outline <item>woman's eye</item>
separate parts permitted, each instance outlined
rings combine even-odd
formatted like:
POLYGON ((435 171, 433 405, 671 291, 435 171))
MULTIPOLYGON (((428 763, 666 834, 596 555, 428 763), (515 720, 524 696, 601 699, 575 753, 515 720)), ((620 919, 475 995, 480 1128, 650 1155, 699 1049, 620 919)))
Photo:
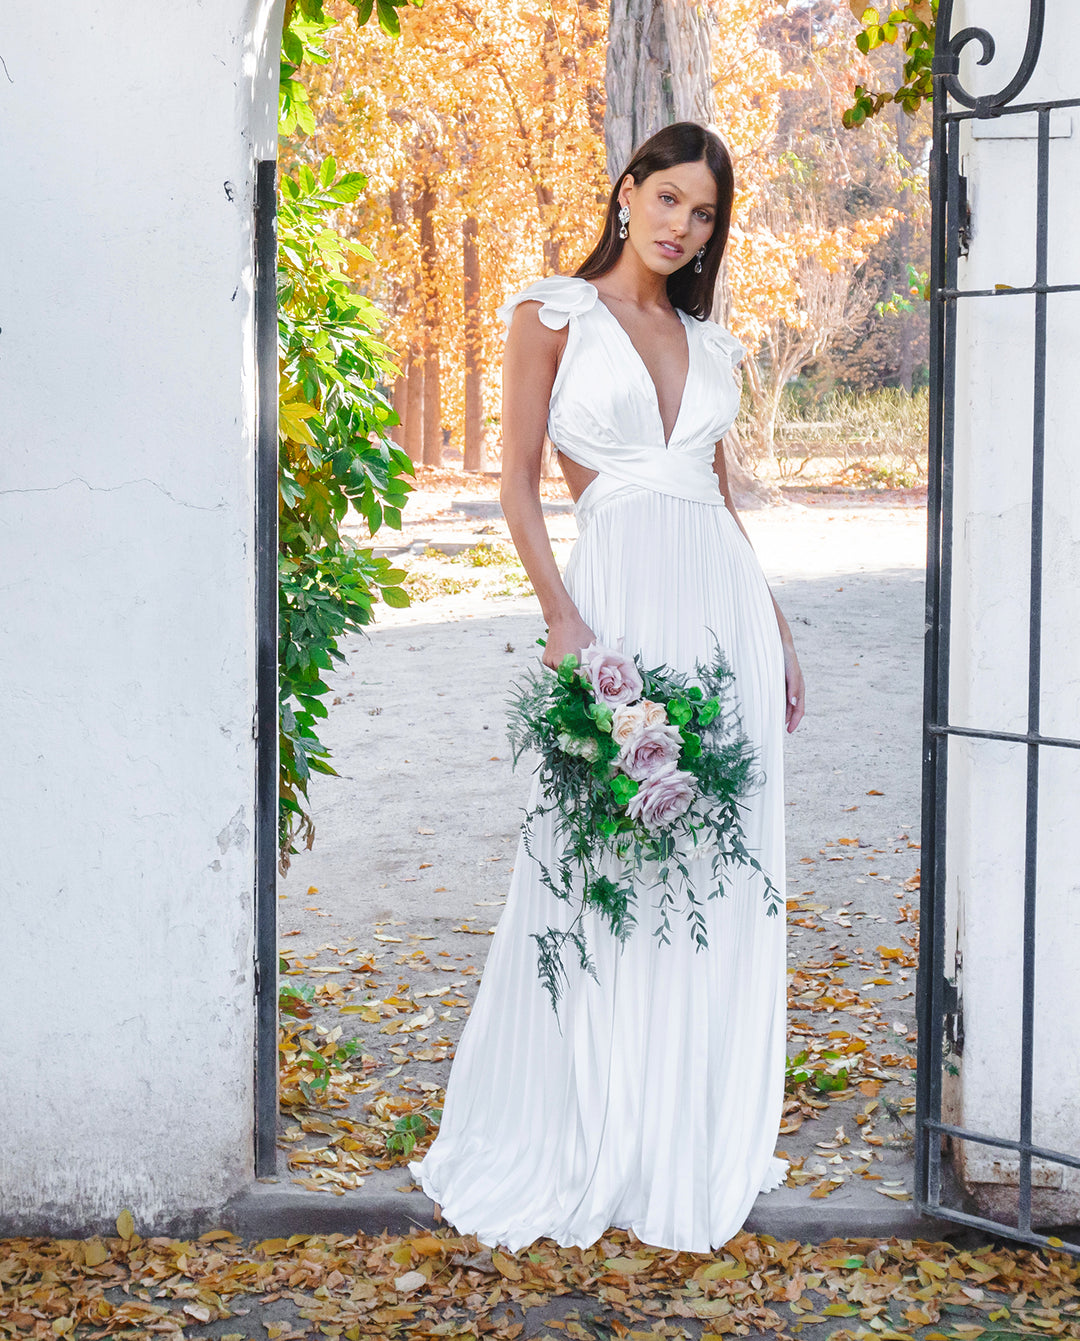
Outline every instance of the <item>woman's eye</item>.
POLYGON ((667 193, 662 193, 660 197, 662 201, 674 203, 674 197, 667 193))

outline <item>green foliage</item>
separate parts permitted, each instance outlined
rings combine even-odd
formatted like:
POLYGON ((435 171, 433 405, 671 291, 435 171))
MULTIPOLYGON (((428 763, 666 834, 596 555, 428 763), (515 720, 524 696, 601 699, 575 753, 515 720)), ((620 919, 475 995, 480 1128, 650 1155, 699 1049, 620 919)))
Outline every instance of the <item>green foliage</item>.
MULTIPOLYGON (((307 136, 314 131, 315 125, 307 91, 300 74, 303 64, 326 64, 329 58, 321 40, 337 24, 337 19, 326 11, 325 0, 287 0, 283 29, 279 92, 279 133, 284 136, 299 132, 307 136)), ((409 4, 419 7, 420 0, 349 0, 359 24, 366 24, 374 15, 383 31, 394 37, 400 32, 400 21, 397 10, 409 4)))
POLYGON ((386 1145, 388 1153, 408 1157, 422 1138, 431 1130, 437 1128, 441 1120, 442 1110, 437 1108, 420 1113, 409 1114, 400 1118, 395 1122, 393 1130, 386 1137, 386 1145))
POLYGON ((906 267, 907 271, 908 287, 907 294, 894 293, 886 300, 878 302, 875 306, 875 310, 879 316, 888 315, 898 315, 915 311, 915 301, 929 301, 929 274, 908 262, 906 267))
MULTIPOLYGON (((279 689, 280 693, 279 844, 283 870, 301 837, 310 848, 315 831, 306 803, 311 772, 334 773, 316 724, 327 716, 325 672, 341 659, 339 638, 371 622, 376 600, 403 607, 410 601, 400 584, 406 575, 341 530, 350 508, 362 515, 372 536, 384 525, 399 528, 413 468, 408 456, 385 436, 398 419, 380 388, 397 374, 390 349, 376 336, 383 314, 350 285, 346 267, 351 253, 373 261, 370 250, 333 228, 334 212, 356 200, 367 183, 363 173, 340 173, 332 157, 315 167, 304 165, 280 178, 278 211, 279 437, 279 689)), ((283 134, 314 129, 299 72, 304 63, 326 61, 319 41, 334 24, 320 0, 294 0, 287 9, 283 43, 280 129, 283 134)), ((398 0, 378 0, 378 20, 387 31, 396 31, 398 0)), ((354 6, 361 23, 372 15, 372 0, 354 6)))
POLYGON ((374 335, 382 314, 350 287, 343 266, 350 251, 368 255, 362 244, 346 239, 328 226, 327 215, 356 196, 366 183, 361 173, 338 174, 333 159, 327 159, 316 174, 306 165, 280 181, 278 289, 281 382, 279 488, 279 656, 281 719, 280 842, 284 861, 295 849, 294 840, 302 832, 310 843, 314 828, 305 807, 310 773, 334 773, 315 723, 328 715, 322 699, 329 691, 321 675, 342 657, 337 644, 342 635, 371 622, 377 596, 393 605, 406 605, 409 598, 399 585, 406 574, 351 540, 340 529, 351 506, 365 518, 372 535, 384 524, 399 528, 412 465, 407 455, 384 435, 397 419, 378 386, 395 372, 390 350, 374 335))
POLYGON ((325 1095, 332 1073, 346 1071, 348 1062, 358 1051, 361 1041, 357 1038, 352 1038, 335 1047, 331 1045, 319 1050, 300 1040, 300 1056, 296 1065, 302 1074, 298 1085, 308 1103, 318 1104, 325 1095))
POLYGON ((851 106, 843 113, 843 124, 850 129, 860 126, 890 103, 897 103, 908 115, 914 115, 923 102, 932 100, 932 64, 938 0, 914 0, 909 4, 890 9, 868 6, 861 15, 862 30, 855 37, 856 46, 864 55, 887 44, 899 45, 904 55, 903 77, 900 87, 872 92, 862 85, 856 85, 851 106))
MULTIPOLYGON (((315 995, 313 986, 305 983, 297 985, 286 983, 279 987, 279 1013, 299 1019, 310 1018, 313 1011, 315 995)), ((282 960, 282 971, 285 971, 286 961, 282 960)))
MULTIPOLYGON (((821 1093, 841 1092, 848 1087, 848 1069, 842 1066, 834 1071, 819 1069, 809 1070, 809 1052, 804 1050, 792 1058, 787 1058, 785 1072, 785 1091, 793 1095, 801 1085, 810 1084, 821 1093)), ((824 1060, 833 1061, 839 1060, 842 1054, 832 1051, 826 1051, 819 1054, 824 1060)))

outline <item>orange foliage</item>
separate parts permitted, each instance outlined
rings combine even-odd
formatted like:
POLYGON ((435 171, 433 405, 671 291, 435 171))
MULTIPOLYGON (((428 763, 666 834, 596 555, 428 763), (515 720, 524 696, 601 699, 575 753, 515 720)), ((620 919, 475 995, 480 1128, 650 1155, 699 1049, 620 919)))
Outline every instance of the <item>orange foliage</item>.
MULTIPOLYGON (((464 380, 468 360, 462 226, 474 219, 479 255, 479 305, 473 355, 483 371, 483 416, 489 426, 497 420, 502 331, 494 311, 508 294, 545 273, 571 273, 592 245, 610 185, 605 169, 603 117, 607 4, 593 0, 427 0, 422 9, 407 13, 400 38, 390 40, 373 25, 341 24, 329 41, 330 63, 313 73, 312 101, 319 123, 305 150, 315 156, 335 155, 341 168, 368 173, 370 187, 347 213, 347 228, 373 247, 374 262, 353 261, 357 281, 390 316, 386 338, 406 359, 437 347, 440 368, 441 418, 452 448, 462 446, 465 411, 464 380), (430 213, 426 244, 419 215, 430 213)), ((841 115, 851 81, 831 68, 785 69, 780 53, 761 42, 762 29, 786 12, 775 0, 708 0, 713 15, 716 122, 734 154, 738 187, 727 269, 726 321, 751 350, 760 350, 781 323, 797 330, 808 321, 802 285, 808 261, 824 272, 857 266, 889 225, 888 217, 837 222, 798 215, 781 220, 771 207, 777 179, 785 174, 774 148, 785 92, 805 88, 824 70, 826 95, 841 115)), ((497 431, 487 432, 489 452, 496 448, 497 431)))
POLYGON ((590 246, 608 190, 601 139, 606 5, 526 0, 509 7, 498 0, 428 0, 422 9, 408 14, 399 39, 389 39, 374 28, 342 24, 329 44, 332 63, 316 75, 315 103, 319 122, 312 152, 334 154, 341 166, 367 172, 371 187, 349 214, 349 224, 375 251, 375 263, 356 266, 358 280, 391 317, 386 339, 401 352, 421 348, 426 334, 437 330, 442 392, 442 419, 453 446, 461 446, 466 349, 461 226, 467 218, 476 219, 481 279, 477 356, 489 374, 484 380, 484 417, 498 414, 497 371, 503 334, 494 312, 506 295, 545 273, 573 271, 590 246), (425 181, 433 186, 434 245, 427 268, 422 263, 421 225, 416 210, 425 181))

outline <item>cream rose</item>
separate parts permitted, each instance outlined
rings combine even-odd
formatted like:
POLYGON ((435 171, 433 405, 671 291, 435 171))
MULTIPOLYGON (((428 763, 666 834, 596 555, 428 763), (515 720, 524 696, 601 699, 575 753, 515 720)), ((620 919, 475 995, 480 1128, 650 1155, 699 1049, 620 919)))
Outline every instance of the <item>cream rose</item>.
POLYGON ((623 746, 615 762, 629 777, 640 781, 649 778, 665 765, 677 763, 682 747, 681 735, 677 728, 669 725, 646 727, 632 735, 623 746))
POLYGON ((643 698, 639 705, 645 712, 644 726, 649 727, 666 724, 669 720, 664 705, 643 698))
POLYGON ((694 778, 691 774, 677 769, 674 763, 669 763, 660 769, 641 785, 638 791, 628 802, 627 812, 632 819, 640 821, 645 827, 654 832, 669 827, 689 809, 697 794, 694 778))
POLYGON ((633 735, 644 728, 647 723, 646 716, 646 703, 643 699, 641 703, 620 705, 614 710, 612 722, 612 737, 620 745, 625 745, 633 735))

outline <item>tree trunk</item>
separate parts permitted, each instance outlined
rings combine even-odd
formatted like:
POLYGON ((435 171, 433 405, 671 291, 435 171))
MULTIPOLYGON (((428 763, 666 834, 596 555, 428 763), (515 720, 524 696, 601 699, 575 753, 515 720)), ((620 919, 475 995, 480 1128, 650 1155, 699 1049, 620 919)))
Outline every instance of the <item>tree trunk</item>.
POLYGON ((390 430, 390 439, 401 447, 406 447, 405 428, 408 380, 408 359, 402 359, 403 368, 402 373, 394 382, 392 392, 392 407, 400 422, 390 430))
POLYGON ((422 459, 424 464, 439 467, 443 466, 443 430, 441 420, 441 393, 439 352, 433 338, 425 339, 424 358, 423 418, 423 446, 422 459))
POLYGON ((730 495, 737 509, 754 509, 772 505, 781 500, 779 488, 771 482, 760 480, 753 475, 749 462, 750 454, 744 445, 736 428, 732 427, 724 437, 724 453, 730 495))
POLYGON ((421 267, 424 305, 424 337, 423 360, 424 365, 422 459, 424 464, 442 466, 443 440, 441 417, 440 376, 438 346, 439 320, 437 287, 435 281, 436 249, 434 214, 437 204, 435 182, 428 177, 423 183, 419 198, 421 267))
MULTIPOLYGON (((911 192, 905 184, 899 203, 900 214, 897 230, 897 247, 900 267, 899 288, 905 299, 909 299, 908 264, 911 246, 911 192)), ((899 328, 898 375, 900 385, 907 394, 911 395, 914 369, 911 312, 901 310, 899 314, 899 328)), ((896 117, 897 151, 902 163, 905 182, 910 171, 907 129, 907 114, 897 104, 896 117)))
POLYGON ((556 201, 552 185, 555 153, 555 123, 558 95, 558 63, 560 59, 559 37, 554 20, 549 14, 545 23, 543 44, 544 66, 543 95, 541 110, 540 139, 542 157, 540 183, 537 191, 541 226, 544 270, 548 274, 559 273, 561 257, 561 244, 555 235, 556 219, 556 201))
MULTIPOLYGON (((392 393, 392 404, 400 422, 390 433, 392 440, 400 446, 406 447, 406 434, 405 423, 407 403, 408 353, 404 352, 400 360, 402 372, 395 382, 392 393)), ((391 189, 389 196, 391 221, 396 233, 403 234, 407 230, 409 210, 403 186, 399 186, 391 189)), ((394 288, 393 309, 394 315, 399 317, 408 309, 410 297, 406 284, 398 282, 394 288)))
POLYGON ((486 465, 483 434, 482 385, 481 274, 478 241, 478 219, 469 215, 462 223, 465 355, 463 468, 467 471, 483 471, 486 465))
POLYGON ((424 368, 415 349, 410 354, 408 362, 404 422, 404 446, 413 462, 420 463, 423 458, 424 386, 424 368))
POLYGON ((677 120, 691 120, 707 126, 715 120, 711 66, 712 21, 707 6, 687 0, 610 0, 609 33, 606 64, 606 94, 605 139, 608 173, 614 183, 637 147, 656 131, 677 120))

